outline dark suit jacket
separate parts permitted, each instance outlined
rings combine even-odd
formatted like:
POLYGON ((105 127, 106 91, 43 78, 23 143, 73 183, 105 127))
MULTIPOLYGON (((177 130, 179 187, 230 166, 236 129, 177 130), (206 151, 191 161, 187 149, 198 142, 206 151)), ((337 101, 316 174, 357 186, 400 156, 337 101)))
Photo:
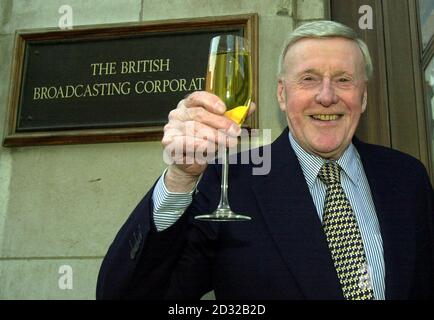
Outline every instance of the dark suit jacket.
MULTIPOLYGON (((230 204, 234 211, 250 215, 253 219, 248 222, 200 222, 193 219, 194 215, 212 212, 218 204, 220 189, 220 166, 209 165, 199 185, 193 202, 183 216, 172 226, 161 232, 156 232, 152 219, 152 188, 138 205, 117 235, 103 262, 98 279, 97 299, 126 299, 130 298, 157 299, 198 299, 213 288, 217 299, 344 299, 320 222, 299 163, 290 145, 287 128, 271 146, 272 167, 269 175, 252 175, 252 164, 238 164, 230 166, 230 204)), ((433 191, 424 167, 419 161, 403 153, 382 147, 366 144, 354 139, 354 143, 360 155, 370 186, 380 226, 384 249, 386 299, 427 299, 434 297, 434 248, 433 191)))

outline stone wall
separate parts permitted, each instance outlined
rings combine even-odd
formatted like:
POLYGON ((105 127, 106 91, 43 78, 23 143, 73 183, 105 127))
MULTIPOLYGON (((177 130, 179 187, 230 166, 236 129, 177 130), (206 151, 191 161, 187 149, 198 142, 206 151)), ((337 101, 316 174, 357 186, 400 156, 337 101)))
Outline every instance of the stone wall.
MULTIPOLYGON (((41 146, 17 148, 0 148, 0 299, 94 299, 96 280, 101 261, 116 233, 131 211, 164 169, 162 158, 162 149, 158 141, 148 142, 53 146, 41 146), (64 265, 71 266, 73 273, 73 286, 71 290, 59 288, 59 268, 64 265)), ((0 7, 0 124, 4 132, 14 34, 16 30, 25 29, 57 27, 60 15, 58 11, 61 5, 67 4, 73 8, 73 26, 226 15, 257 12, 259 16, 259 70, 260 74, 259 91, 259 110, 260 128, 271 128, 273 138, 277 136, 285 125, 275 98, 275 82, 276 64, 281 45, 287 33, 301 22, 327 17, 327 1, 323 0, 222 0, 218 1, 204 0, 61 0, 1 0, 0 7)))

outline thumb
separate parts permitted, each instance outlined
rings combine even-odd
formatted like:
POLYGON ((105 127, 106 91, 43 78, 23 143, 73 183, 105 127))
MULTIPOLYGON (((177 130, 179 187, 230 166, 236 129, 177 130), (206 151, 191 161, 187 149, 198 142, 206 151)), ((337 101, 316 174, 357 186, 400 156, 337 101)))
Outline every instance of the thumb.
POLYGON ((248 113, 247 117, 248 116, 249 116, 254 112, 255 112, 257 107, 255 103, 254 102, 250 102, 248 113))

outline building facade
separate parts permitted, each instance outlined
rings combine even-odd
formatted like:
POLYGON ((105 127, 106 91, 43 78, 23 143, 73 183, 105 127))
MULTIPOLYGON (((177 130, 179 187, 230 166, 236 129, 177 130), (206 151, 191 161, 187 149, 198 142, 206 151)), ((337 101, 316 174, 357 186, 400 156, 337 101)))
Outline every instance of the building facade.
MULTIPOLYGON (((76 0, 2 0, 0 5, 0 124, 5 132, 13 55, 14 37, 16 30, 57 28, 64 15, 62 6, 67 5, 72 11, 72 27, 87 26, 99 26, 111 23, 135 23, 164 20, 257 13, 259 17, 259 127, 271 129, 273 140, 286 125, 275 98, 277 61, 283 41, 288 33, 301 23, 315 20, 330 19, 343 22, 355 28, 368 43, 374 59, 375 75, 369 89, 368 111, 362 120, 358 134, 363 140, 388 146, 410 153, 424 162, 434 182, 434 40, 434 2, 427 0, 398 0, 375 1, 299 0, 242 0, 238 1, 182 0, 165 1, 147 0, 100 0, 96 1, 76 0)), ((103 257, 116 233, 134 207, 163 171, 162 148, 159 141, 16 147, 0 147, 0 299, 94 299, 97 275, 103 257)))

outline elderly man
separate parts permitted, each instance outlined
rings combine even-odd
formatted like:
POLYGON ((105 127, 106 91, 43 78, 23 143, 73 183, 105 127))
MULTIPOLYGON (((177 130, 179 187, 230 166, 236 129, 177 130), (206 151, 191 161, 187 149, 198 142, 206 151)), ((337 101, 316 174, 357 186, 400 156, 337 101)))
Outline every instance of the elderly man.
MULTIPOLYGON (((426 299, 434 297, 434 252, 433 193, 426 171, 418 160, 397 151, 364 143, 353 137, 361 115, 366 110, 367 82, 373 73, 368 48, 349 27, 330 21, 319 21, 302 25, 289 36, 280 58, 277 96, 281 110, 286 113, 288 127, 271 146, 271 169, 268 175, 252 175, 253 164, 231 164, 230 177, 230 204, 234 211, 250 214, 252 221, 227 223, 196 221, 195 215, 214 211, 220 196, 220 166, 196 163, 171 165, 135 209, 118 234, 104 260, 99 274, 97 298, 197 299, 212 289, 217 299, 426 299)), ((214 132, 225 130, 228 144, 233 144, 240 127, 223 116, 225 107, 219 98, 206 92, 195 92, 181 102, 170 114, 162 144, 186 145, 186 122, 214 132)), ((210 142, 196 136, 194 146, 198 148, 210 142)))

